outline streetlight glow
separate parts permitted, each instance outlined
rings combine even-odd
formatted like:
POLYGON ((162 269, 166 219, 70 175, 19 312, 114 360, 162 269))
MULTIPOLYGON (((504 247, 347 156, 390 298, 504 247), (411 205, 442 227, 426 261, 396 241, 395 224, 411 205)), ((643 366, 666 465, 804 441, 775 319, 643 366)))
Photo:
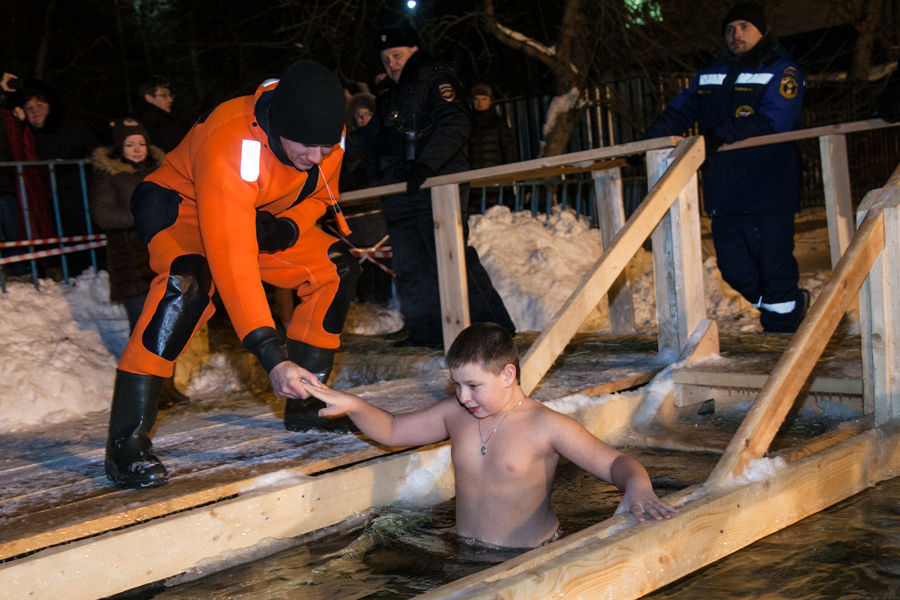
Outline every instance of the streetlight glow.
POLYGON ((414 0, 408 0, 407 5, 408 9, 412 10, 416 8, 417 4, 418 3, 414 0))

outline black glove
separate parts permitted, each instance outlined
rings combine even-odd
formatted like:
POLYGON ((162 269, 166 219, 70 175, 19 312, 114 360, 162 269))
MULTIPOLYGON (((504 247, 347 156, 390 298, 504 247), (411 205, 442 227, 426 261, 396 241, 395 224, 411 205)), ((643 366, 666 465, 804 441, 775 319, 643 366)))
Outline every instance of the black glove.
POLYGON ((705 153, 707 158, 714 154, 719 148, 723 144, 723 140, 722 140, 713 133, 710 132, 703 135, 705 143, 705 153))
POLYGON ((274 252, 283 250, 293 245, 299 236, 299 231, 295 224, 288 218, 277 218, 267 211, 256 210, 256 234, 259 250, 265 252, 274 252))
POLYGON ((270 327, 258 327, 249 333, 242 341, 243 346, 249 351, 255 355, 266 372, 270 373, 275 366, 281 362, 288 360, 287 352, 284 341, 280 338, 275 329, 270 327))
POLYGON ((434 174, 430 168, 417 162, 413 167, 408 178, 406 194, 408 196, 413 196, 417 195, 423 182, 434 174))

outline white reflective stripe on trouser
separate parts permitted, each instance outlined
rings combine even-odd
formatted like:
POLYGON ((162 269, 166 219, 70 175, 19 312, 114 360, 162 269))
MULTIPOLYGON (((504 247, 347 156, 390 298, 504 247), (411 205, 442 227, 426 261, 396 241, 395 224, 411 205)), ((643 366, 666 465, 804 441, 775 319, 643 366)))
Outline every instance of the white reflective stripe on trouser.
POLYGON ((249 182, 256 182, 259 176, 260 164, 261 142, 257 140, 248 140, 246 139, 242 141, 240 173, 242 180, 249 182))
POLYGON ((764 309, 770 312, 781 314, 786 314, 790 313, 795 309, 796 301, 790 301, 771 304, 763 303, 761 297, 760 300, 756 303, 752 305, 759 309, 764 309))

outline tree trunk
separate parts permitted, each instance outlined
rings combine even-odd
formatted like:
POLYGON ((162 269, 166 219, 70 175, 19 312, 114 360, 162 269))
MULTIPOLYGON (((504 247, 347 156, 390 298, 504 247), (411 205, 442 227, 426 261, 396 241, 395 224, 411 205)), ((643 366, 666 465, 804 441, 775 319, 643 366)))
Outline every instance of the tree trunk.
POLYGON ((872 64, 872 54, 876 36, 876 31, 882 12, 884 0, 866 0, 863 6, 861 18, 854 24, 859 35, 854 48, 853 61, 850 73, 850 78, 855 81, 869 81, 872 64))

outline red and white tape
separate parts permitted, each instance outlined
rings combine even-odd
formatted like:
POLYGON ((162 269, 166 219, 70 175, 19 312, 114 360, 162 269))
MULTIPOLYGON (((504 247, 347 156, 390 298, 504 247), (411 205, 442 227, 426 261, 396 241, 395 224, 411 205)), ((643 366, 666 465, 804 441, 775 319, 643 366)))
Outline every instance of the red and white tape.
POLYGON ((32 240, 26 240, 6 242, 0 242, 0 248, 6 248, 32 246, 43 245, 57 243, 82 242, 97 240, 106 240, 105 234, 94 234, 92 235, 87 235, 52 238, 48 238, 32 240))
POLYGON ((76 244, 68 247, 36 251, 8 257, 0 257, 0 265, 40 258, 64 254, 101 247, 107 243, 104 240, 80 244, 76 244))

